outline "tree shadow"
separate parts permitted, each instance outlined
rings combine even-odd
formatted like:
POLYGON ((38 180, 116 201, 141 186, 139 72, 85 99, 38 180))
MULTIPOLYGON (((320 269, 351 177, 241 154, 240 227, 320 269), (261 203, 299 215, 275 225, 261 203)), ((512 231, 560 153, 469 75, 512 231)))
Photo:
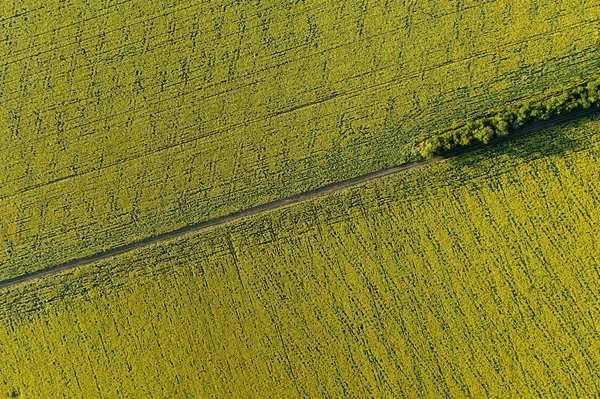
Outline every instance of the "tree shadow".
POLYGON ((586 147, 587 143, 585 139, 586 135, 583 131, 587 123, 600 120, 600 112, 590 114, 539 130, 521 134, 518 130, 504 138, 495 140, 486 145, 478 146, 462 154, 448 156, 455 166, 468 165, 492 159, 504 159, 508 157, 520 162, 547 157, 560 156, 581 150, 586 147))

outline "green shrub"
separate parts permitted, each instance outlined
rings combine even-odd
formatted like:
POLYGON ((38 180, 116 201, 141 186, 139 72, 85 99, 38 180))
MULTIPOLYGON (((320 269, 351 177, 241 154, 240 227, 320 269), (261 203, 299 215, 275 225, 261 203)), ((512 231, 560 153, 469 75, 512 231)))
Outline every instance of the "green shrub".
POLYGON ((508 135, 510 131, 518 128, 530 122, 548 120, 554 115, 558 115, 578 109, 586 109, 600 102, 600 78, 572 88, 545 100, 510 105, 505 109, 498 112, 494 115, 468 122, 463 126, 443 134, 426 139, 416 147, 417 151, 422 157, 426 158, 469 145, 476 141, 486 144, 495 137, 503 137, 508 135))

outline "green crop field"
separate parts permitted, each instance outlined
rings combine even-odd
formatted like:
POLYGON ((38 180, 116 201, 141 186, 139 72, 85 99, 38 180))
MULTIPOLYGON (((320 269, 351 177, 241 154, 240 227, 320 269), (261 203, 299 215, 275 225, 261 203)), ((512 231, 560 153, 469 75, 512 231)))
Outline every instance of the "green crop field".
POLYGON ((320 1, 202 2, 129 0, 7 1, 0 3, 0 252, 0 279, 13 277, 320 186, 406 161, 413 145, 435 131, 517 99, 537 97, 557 90, 598 71, 600 6, 594 1, 432 1, 421 2, 367 1, 335 2, 320 1))
POLYGON ((0 296, 0 394, 16 394, 29 398, 198 397, 240 398, 347 397, 365 398, 440 397, 592 397, 598 394, 600 254, 597 227, 600 220, 600 115, 411 171, 398 174, 291 207, 152 246, 65 273, 3 290, 0 296))

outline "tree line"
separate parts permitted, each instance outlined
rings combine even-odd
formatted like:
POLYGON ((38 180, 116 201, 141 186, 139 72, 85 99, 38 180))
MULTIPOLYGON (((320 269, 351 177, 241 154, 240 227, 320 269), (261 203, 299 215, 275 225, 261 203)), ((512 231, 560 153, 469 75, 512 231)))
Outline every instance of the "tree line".
POLYGON ((415 147, 416 151, 424 158, 445 153, 467 145, 479 142, 487 144, 493 137, 505 137, 513 130, 517 129, 530 122, 547 120, 553 116, 563 114, 574 110, 588 108, 599 103, 600 77, 598 79, 567 90, 548 99, 511 105, 506 108, 490 116, 471 121, 465 125, 454 130, 426 139, 415 147))

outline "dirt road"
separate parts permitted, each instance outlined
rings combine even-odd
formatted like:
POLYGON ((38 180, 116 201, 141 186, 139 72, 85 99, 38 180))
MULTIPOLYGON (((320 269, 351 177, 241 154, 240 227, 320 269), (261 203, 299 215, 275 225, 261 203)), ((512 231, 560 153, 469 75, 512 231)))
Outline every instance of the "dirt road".
MULTIPOLYGON (((422 168, 430 164, 454 157, 464 153, 474 151, 484 146, 483 143, 462 148, 442 156, 437 156, 424 160, 376 171, 321 187, 310 191, 297 194, 206 221, 201 222, 125 245, 85 257, 76 259, 41 270, 0 281, 0 289, 59 273, 105 259, 111 258, 132 250, 173 239, 189 233, 197 232, 250 217, 278 210, 290 206, 304 202, 376 179, 386 176, 411 170, 422 168)), ((508 136, 500 139, 491 140, 490 144, 496 143, 531 134, 547 128, 590 115, 598 111, 599 107, 593 107, 589 109, 576 111, 571 113, 555 117, 546 121, 537 122, 513 132, 508 136)))

